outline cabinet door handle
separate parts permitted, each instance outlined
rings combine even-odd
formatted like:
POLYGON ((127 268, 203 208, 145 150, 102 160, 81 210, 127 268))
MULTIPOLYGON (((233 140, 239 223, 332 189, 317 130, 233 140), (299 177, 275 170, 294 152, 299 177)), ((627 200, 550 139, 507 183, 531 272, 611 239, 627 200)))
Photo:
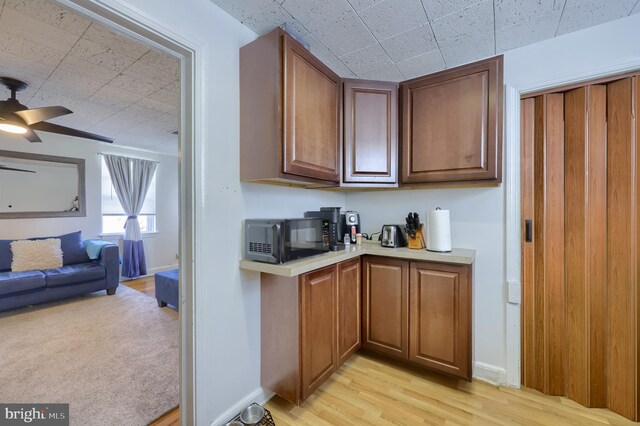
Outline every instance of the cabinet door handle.
POLYGON ((525 221, 525 242, 532 242, 532 220, 528 219, 526 220, 525 221))

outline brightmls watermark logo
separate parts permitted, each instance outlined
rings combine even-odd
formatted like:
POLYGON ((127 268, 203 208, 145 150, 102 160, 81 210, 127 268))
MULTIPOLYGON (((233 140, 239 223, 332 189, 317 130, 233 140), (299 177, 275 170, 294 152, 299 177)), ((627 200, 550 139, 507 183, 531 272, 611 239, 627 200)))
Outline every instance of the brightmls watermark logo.
POLYGON ((69 404, 0 404, 0 426, 15 426, 22 425, 45 426, 69 426, 69 404))

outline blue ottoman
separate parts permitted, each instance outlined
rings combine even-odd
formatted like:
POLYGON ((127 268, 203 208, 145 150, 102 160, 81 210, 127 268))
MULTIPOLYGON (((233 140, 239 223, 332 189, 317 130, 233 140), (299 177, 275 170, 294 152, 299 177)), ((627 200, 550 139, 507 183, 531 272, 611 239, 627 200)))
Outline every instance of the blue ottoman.
POLYGON ((164 307, 168 304, 178 309, 179 304, 178 302, 179 298, 178 293, 179 269, 161 272, 155 274, 155 293, 157 301, 159 307, 164 307))

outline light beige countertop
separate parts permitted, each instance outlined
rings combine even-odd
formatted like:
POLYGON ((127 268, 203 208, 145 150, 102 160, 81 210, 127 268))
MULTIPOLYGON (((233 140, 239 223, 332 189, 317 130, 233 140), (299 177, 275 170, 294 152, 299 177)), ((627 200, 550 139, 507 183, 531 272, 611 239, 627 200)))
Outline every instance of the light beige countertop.
POLYGON ((282 264, 274 264, 242 259, 240 263, 240 269, 255 271, 287 277, 293 277, 366 254, 411 260, 437 262, 455 264, 472 264, 475 258, 475 250, 471 249, 454 248, 452 252, 446 253, 430 252, 425 249, 391 248, 380 247, 379 242, 364 242, 360 246, 353 244, 346 246, 345 250, 330 252, 282 264))

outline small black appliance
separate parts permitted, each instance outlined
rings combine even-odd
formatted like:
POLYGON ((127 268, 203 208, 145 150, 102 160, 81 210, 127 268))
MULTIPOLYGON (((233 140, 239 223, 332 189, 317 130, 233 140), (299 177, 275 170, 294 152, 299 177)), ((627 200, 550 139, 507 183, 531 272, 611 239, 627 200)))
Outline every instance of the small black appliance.
POLYGON ((329 248, 323 241, 323 220, 319 218, 297 218, 293 219, 245 219, 245 240, 244 255, 246 259, 279 264, 298 259, 328 252, 329 248))
POLYGON ((355 211, 346 211, 341 215, 340 228, 338 234, 341 242, 344 238, 344 235, 349 234, 352 244, 356 242, 356 234, 361 233, 361 223, 359 213, 355 211))
POLYGON ((339 244, 340 238, 339 234, 340 212, 341 207, 321 207, 320 211, 308 211, 303 215, 307 218, 320 218, 323 222, 323 240, 329 248, 330 251, 338 251, 340 248, 339 244))
POLYGON ((400 225, 383 225, 379 239, 382 247, 396 248, 399 247, 407 247, 407 239, 404 226, 400 225))

